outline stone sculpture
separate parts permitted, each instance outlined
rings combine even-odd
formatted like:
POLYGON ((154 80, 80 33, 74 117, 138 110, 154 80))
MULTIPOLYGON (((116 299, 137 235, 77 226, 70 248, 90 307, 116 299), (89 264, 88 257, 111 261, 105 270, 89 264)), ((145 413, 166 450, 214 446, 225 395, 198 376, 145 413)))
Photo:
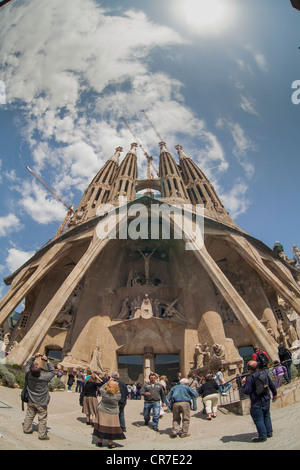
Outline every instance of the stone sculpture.
POLYGON ((102 349, 98 346, 96 346, 92 354, 92 358, 89 366, 92 371, 96 373, 104 373, 104 369, 101 361, 102 353, 102 349))

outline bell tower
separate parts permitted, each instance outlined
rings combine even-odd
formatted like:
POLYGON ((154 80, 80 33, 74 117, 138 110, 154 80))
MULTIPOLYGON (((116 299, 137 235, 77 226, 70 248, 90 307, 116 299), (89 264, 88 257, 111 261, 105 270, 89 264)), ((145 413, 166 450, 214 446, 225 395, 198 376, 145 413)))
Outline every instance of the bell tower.
POLYGON ((193 205, 202 204, 204 205, 206 216, 215 219, 233 226, 237 226, 225 208, 218 196, 214 187, 193 160, 184 153, 180 144, 175 147, 177 149, 179 156, 180 166, 182 173, 183 181, 190 200, 193 205))
POLYGON ((189 202, 189 197, 185 187, 183 181, 180 171, 180 168, 177 164, 168 150, 167 150, 165 142, 160 142, 160 157, 159 172, 159 176, 161 180, 161 192, 162 198, 184 201, 185 202, 189 202))
POLYGON ((128 202, 134 200, 136 195, 137 164, 136 146, 137 148, 138 144, 136 143, 132 143, 131 148, 122 162, 119 167, 114 182, 109 199, 109 202, 113 204, 118 202, 119 197, 127 197, 128 202))
POLYGON ((113 156, 109 158, 102 168, 98 172, 86 190, 69 224, 69 228, 76 224, 92 218, 96 216, 96 211, 98 206, 107 202, 110 196, 112 185, 115 180, 119 164, 120 153, 123 151, 123 147, 117 147, 113 156))

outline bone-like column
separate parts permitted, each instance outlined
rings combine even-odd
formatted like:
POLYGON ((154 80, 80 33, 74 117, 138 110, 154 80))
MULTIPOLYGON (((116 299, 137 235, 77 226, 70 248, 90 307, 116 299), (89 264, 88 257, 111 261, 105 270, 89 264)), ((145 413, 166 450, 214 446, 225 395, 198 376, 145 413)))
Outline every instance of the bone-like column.
POLYGON ((265 266, 257 250, 243 237, 231 233, 230 235, 226 236, 226 240, 230 243, 245 260, 259 274, 273 287, 288 304, 300 315, 299 288, 296 283, 293 284, 289 278, 286 278, 287 286, 285 286, 281 280, 276 277, 269 268, 265 266), (293 291, 295 295, 291 294, 289 290, 293 291))
MULTIPOLYGON (((7 361, 11 363, 23 364, 26 360, 37 348, 45 336, 48 330, 55 320, 59 312, 66 302, 79 282, 84 276, 87 271, 96 258, 104 248, 109 241, 109 232, 107 238, 98 238, 95 231, 94 238, 90 245, 77 264, 45 308, 41 313, 36 321, 20 343, 18 343, 7 357, 7 361)), ((106 218, 103 225, 107 222, 109 227, 111 218, 115 230, 115 213, 111 217, 106 218)))
POLYGON ((266 351, 272 361, 278 358, 277 344, 273 338, 268 333, 252 311, 234 288, 230 282, 207 251, 204 245, 202 247, 195 242, 193 253, 199 261, 210 277, 231 309, 232 309, 239 321, 246 331, 253 345, 259 345, 266 351))
POLYGON ((56 255, 67 246, 65 244, 62 249, 62 244, 55 244, 45 253, 41 259, 33 263, 21 271, 14 280, 10 289, 1 300, 0 305, 0 324, 3 324, 6 319, 19 304, 28 293, 47 273, 59 259, 56 255), (36 270, 29 276, 25 282, 22 282, 22 279, 29 275, 31 266, 33 270, 37 266, 36 270))

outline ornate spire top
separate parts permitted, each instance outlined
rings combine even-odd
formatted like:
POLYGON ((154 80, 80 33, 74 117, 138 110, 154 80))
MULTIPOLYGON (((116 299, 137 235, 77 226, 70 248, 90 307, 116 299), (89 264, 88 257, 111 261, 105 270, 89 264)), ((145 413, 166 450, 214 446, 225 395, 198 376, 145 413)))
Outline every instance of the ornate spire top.
POLYGON ((182 148, 184 148, 180 145, 176 145, 175 148, 178 152, 179 158, 183 160, 183 159, 188 158, 190 158, 183 152, 182 148))
POLYGON ((163 152, 168 152, 167 148, 166 147, 166 143, 164 142, 160 142, 159 145, 161 150, 161 154, 163 152))
POLYGON ((123 150, 123 148, 121 147, 117 147, 114 154, 109 160, 113 161, 113 162, 117 163, 117 165, 119 164, 119 160, 120 154, 123 150))
POLYGON ((136 149, 138 146, 139 145, 135 142, 131 144, 131 147, 130 152, 134 154, 135 156, 136 154, 136 149))

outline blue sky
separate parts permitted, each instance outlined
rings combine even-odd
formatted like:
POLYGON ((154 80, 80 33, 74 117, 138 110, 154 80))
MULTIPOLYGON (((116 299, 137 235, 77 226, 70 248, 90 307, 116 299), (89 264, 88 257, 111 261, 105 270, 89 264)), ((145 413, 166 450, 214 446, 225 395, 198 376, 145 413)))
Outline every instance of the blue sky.
MULTIPOLYGON (((123 146, 123 157, 134 139, 121 120, 122 115, 126 118, 141 142, 158 166, 159 138, 140 111, 144 108, 176 159, 175 145, 181 144, 185 152, 196 161, 215 186, 221 199, 239 226, 271 247, 277 239, 281 241, 288 256, 292 257, 292 244, 300 245, 299 201, 300 153, 299 131, 300 105, 292 103, 292 83, 300 79, 300 12, 293 8, 288 0, 147 0, 100 1, 96 0, 13 0, 0 9, 0 194, 1 200, 0 223, 0 274, 2 278, 14 271, 55 234, 65 214, 65 208, 25 169, 28 164, 65 202, 77 205, 85 188, 116 147, 123 146), (213 4, 213 12, 206 9, 213 4)), ((139 176, 144 175, 146 168, 143 153, 139 151, 139 176)), ((0 297, 8 288, 0 284, 0 297)))

